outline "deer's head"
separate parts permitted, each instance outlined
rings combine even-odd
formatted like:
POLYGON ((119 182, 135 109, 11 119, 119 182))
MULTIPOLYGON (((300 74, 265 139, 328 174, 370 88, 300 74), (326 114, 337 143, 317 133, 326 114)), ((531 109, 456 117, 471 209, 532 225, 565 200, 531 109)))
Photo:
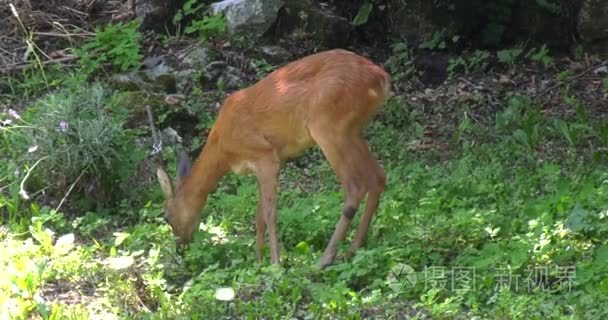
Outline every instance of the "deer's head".
POLYGON ((182 188, 182 181, 190 173, 190 162, 186 153, 182 152, 178 161, 177 169, 178 177, 177 183, 175 186, 166 172, 161 168, 157 168, 157 177, 166 199, 164 214, 165 221, 171 226, 173 233, 176 238, 177 245, 181 247, 190 243, 195 232, 200 222, 199 208, 193 204, 190 198, 190 193, 186 192, 182 188))

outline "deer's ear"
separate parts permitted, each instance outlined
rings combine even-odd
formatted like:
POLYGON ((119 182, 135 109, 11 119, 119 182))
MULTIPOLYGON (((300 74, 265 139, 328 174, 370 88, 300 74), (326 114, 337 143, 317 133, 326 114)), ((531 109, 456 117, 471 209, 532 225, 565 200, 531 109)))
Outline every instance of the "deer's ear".
POLYGON ((180 153, 177 167, 178 179, 180 180, 187 176, 190 171, 191 167, 191 165, 189 157, 187 153, 183 150, 180 153))
POLYGON ((157 168, 157 177, 160 184, 162 190, 166 198, 168 198, 173 197, 174 193, 174 190, 173 185, 169 177, 165 171, 161 168, 157 168))

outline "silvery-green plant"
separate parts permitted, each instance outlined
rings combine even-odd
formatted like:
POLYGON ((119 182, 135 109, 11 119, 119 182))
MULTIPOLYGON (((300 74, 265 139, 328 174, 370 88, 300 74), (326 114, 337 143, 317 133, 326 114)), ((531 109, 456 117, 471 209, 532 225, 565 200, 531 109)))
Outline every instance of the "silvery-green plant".
POLYGON ((123 126, 126 116, 115 103, 114 95, 98 84, 92 84, 76 90, 65 89, 46 95, 29 107, 27 111, 18 118, 13 117, 14 124, 9 133, 10 148, 13 160, 28 167, 36 163, 35 181, 38 188, 46 188, 50 192, 59 194, 67 192, 67 187, 73 184, 79 186, 81 190, 99 192, 116 181, 117 172, 114 168, 123 159, 129 156, 133 140, 128 131, 123 126))

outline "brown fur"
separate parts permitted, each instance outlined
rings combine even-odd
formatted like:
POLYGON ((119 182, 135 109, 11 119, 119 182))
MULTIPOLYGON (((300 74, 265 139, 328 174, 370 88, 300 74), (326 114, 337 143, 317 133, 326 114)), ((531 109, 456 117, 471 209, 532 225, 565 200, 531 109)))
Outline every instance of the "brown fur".
MULTIPOLYGON (((284 66, 248 88, 238 91, 227 98, 209 135, 207 142, 189 174, 174 188, 162 170, 158 170, 159 180, 167 197, 166 216, 181 244, 189 243, 200 219, 199 215, 208 195, 224 175, 231 171, 241 174, 251 172, 255 173, 260 184, 260 200, 256 222, 257 244, 256 251, 260 259, 264 238, 264 230, 268 227, 271 246, 272 261, 278 264, 279 256, 276 234, 276 207, 277 177, 280 165, 289 158, 295 157, 316 143, 321 147, 346 191, 346 204, 355 210, 368 192, 368 204, 361 222, 369 221, 374 213, 385 182, 384 173, 371 154, 361 134, 363 128, 379 110, 389 93, 390 77, 384 70, 367 59, 346 50, 332 50, 311 55, 284 66)), ((343 230, 350 222, 352 216, 342 218, 340 222, 321 263, 325 266, 334 260, 336 243, 344 238, 343 230)), ((365 224, 355 238, 352 250, 361 245, 367 228, 365 224)))

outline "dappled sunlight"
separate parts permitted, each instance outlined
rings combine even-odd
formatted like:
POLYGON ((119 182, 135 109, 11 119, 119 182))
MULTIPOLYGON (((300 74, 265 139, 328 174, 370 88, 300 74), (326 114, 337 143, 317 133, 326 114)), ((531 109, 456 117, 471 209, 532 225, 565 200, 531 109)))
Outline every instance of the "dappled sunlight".
POLYGON ((221 226, 202 223, 199 226, 199 230, 206 232, 212 235, 210 239, 214 245, 226 243, 228 240, 226 230, 224 230, 221 226))
POLYGON ((159 0, 128 1, 13 1, 0 10, 0 271, 0 320, 50 319, 404 319, 608 319, 608 61, 605 55, 608 33, 608 1, 445 0, 410 6, 408 1, 363 0, 347 2, 256 0, 177 1, 169 12, 159 0), (256 232, 258 210, 266 228, 263 240, 256 232), (312 142, 314 136, 315 146, 292 159, 296 146, 309 147, 312 142))
POLYGON ((282 94, 286 94, 290 87, 290 84, 286 81, 282 79, 278 79, 276 82, 276 86, 275 87, 277 92, 282 95, 282 94))

